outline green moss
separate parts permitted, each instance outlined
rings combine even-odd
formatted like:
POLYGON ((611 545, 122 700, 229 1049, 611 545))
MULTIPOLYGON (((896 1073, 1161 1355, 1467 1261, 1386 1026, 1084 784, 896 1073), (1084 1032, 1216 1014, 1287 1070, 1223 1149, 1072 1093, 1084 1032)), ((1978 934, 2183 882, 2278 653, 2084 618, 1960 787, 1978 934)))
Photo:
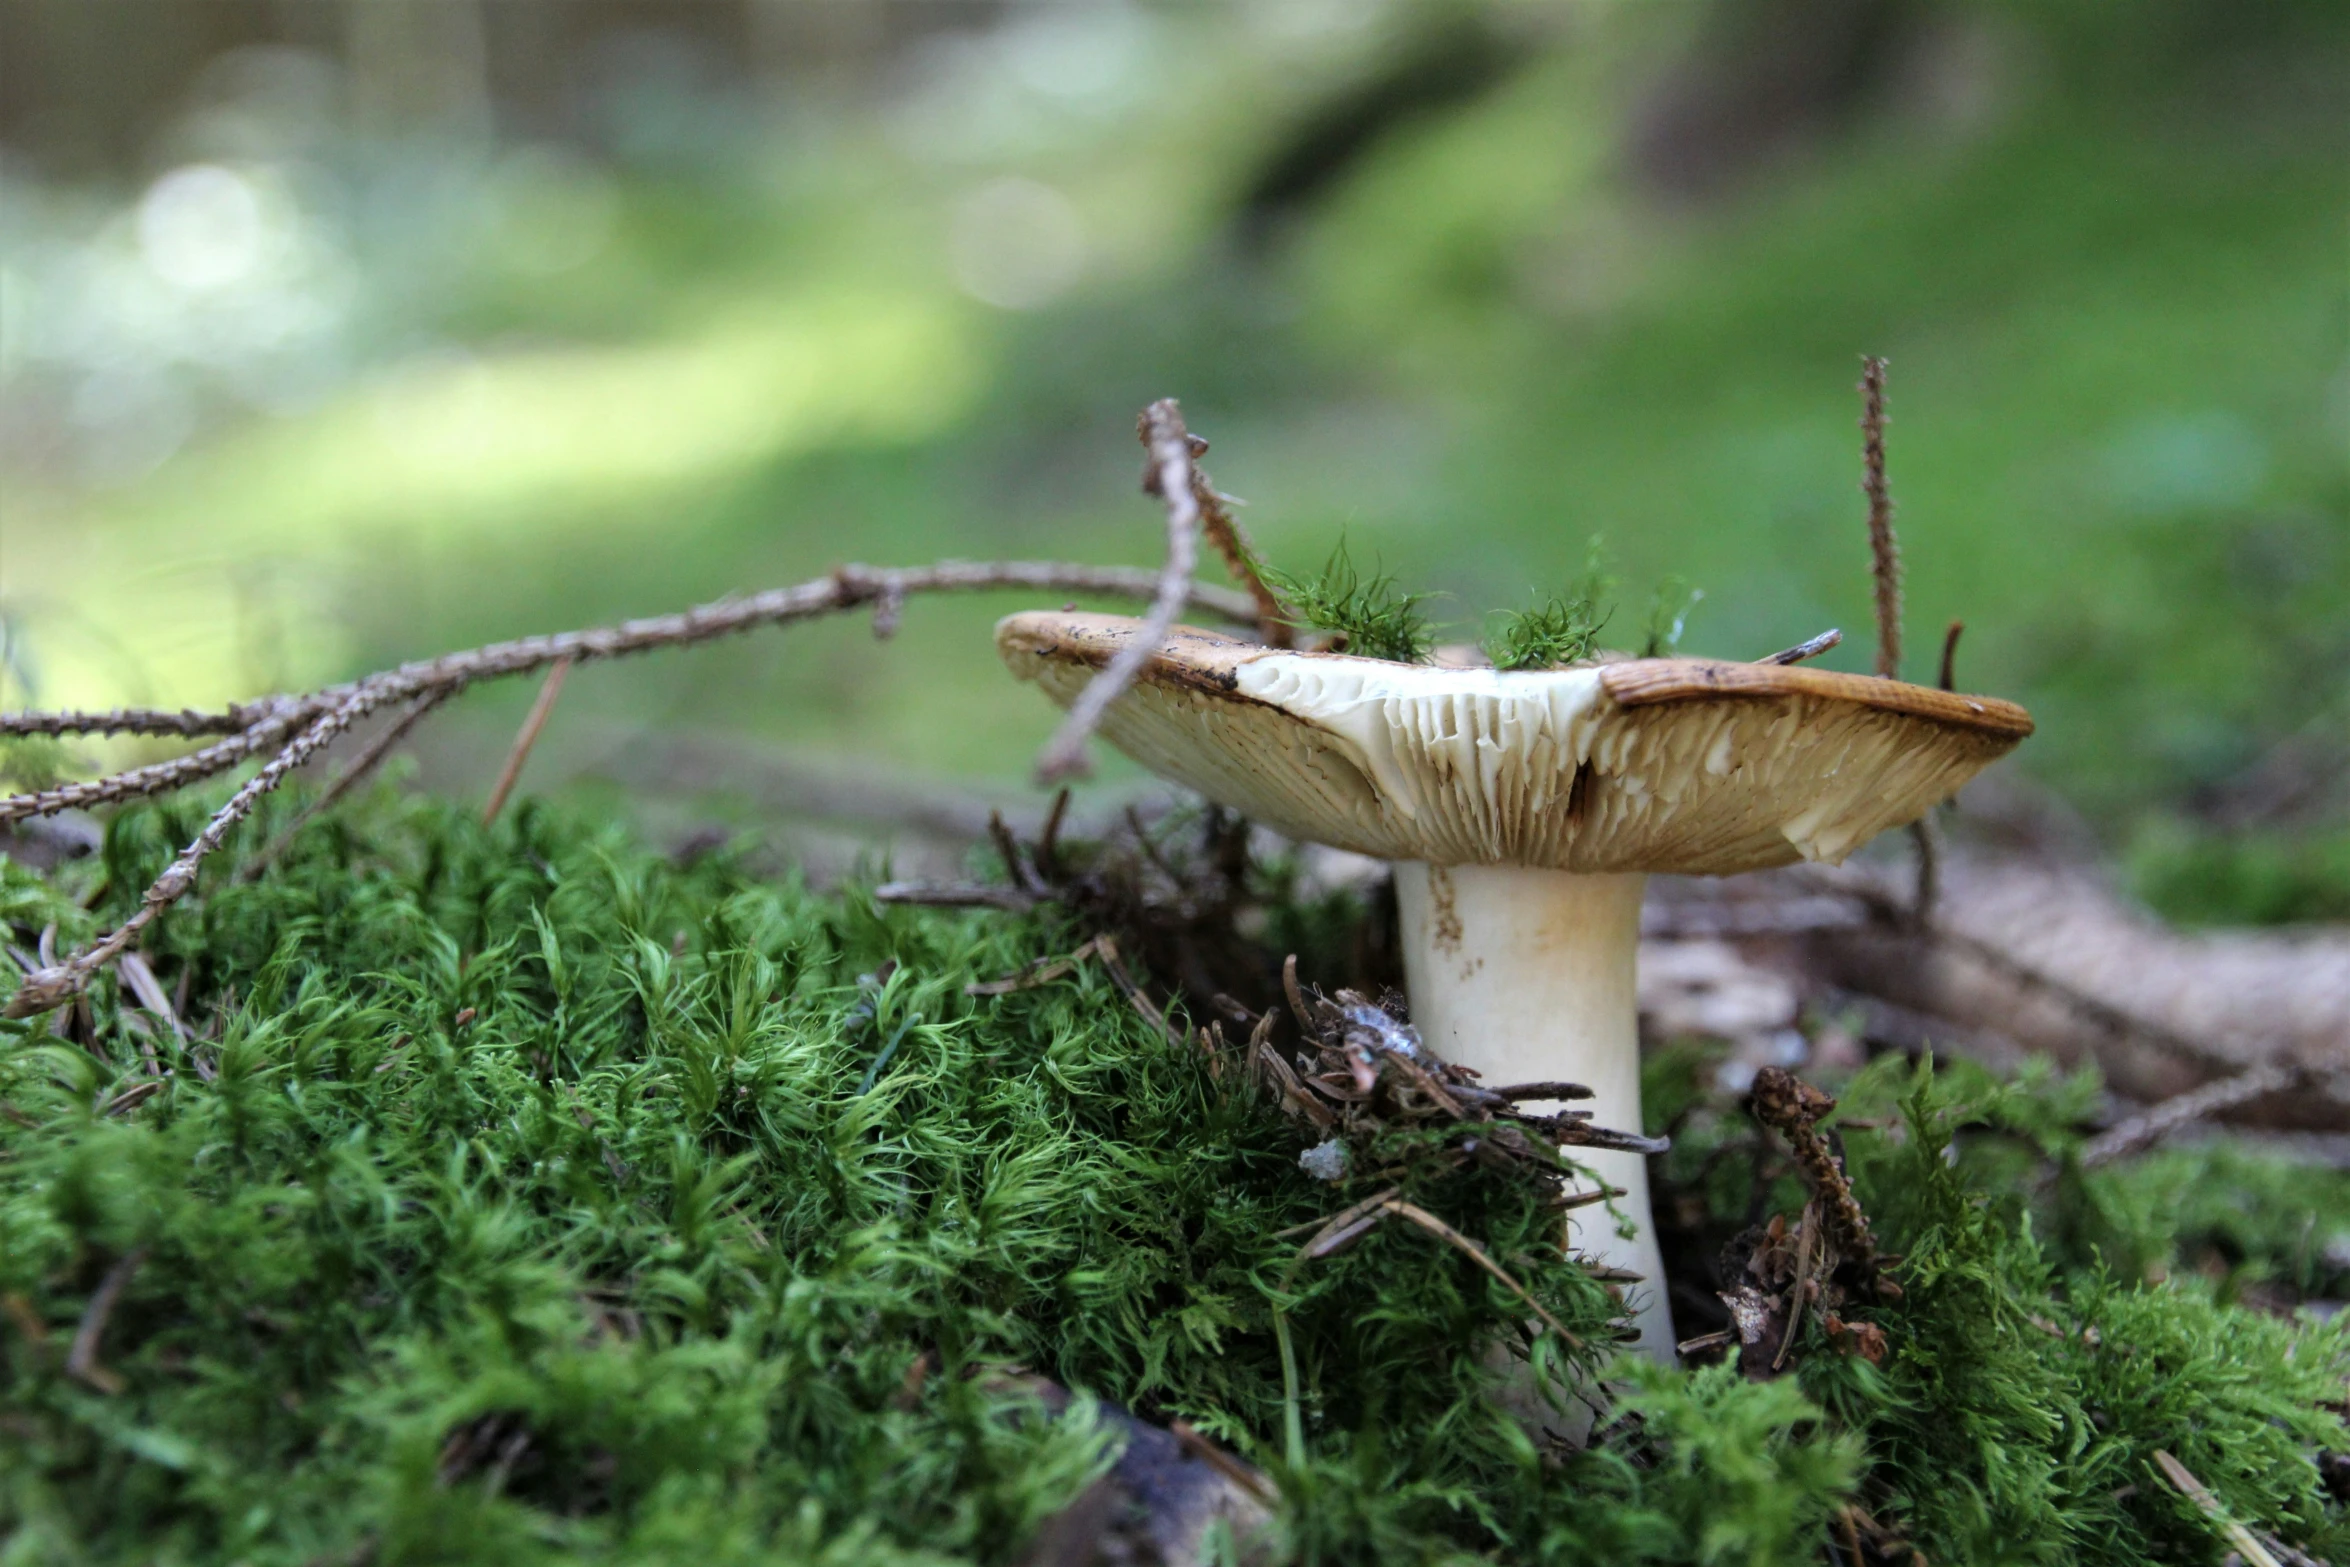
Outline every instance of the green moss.
POLYGON ((1585 570, 1576 581, 1529 610, 1506 613, 1498 631, 1486 638, 1484 648, 1494 668, 1504 670, 1528 670, 1560 667, 1590 656, 1597 646, 1597 636, 1613 616, 1613 605, 1607 602, 1616 586, 1605 568, 1602 541, 1595 536, 1587 546, 1585 570))
MULTIPOLYGON (((2051 1185, 2042 1211, 2102 1215, 2040 1234, 2007 1172, 2066 1139, 2082 1085, 1871 1073, 1849 1103, 1909 1102, 1906 1122, 1847 1142, 1910 1293, 1878 1314, 1895 1352, 1878 1371, 1813 1345, 1798 1381, 1619 1367, 1623 1396, 1591 1447, 1543 1455, 1490 1396, 1525 1337, 1523 1305, 1459 1254, 1400 1224, 1290 1275, 1300 1225, 1353 1199, 1297 1169, 1302 1138, 1226 1069, 1148 1029, 1096 968, 996 999, 963 990, 1082 939, 1057 917, 908 910, 757 878, 725 855, 674 864, 612 830, 526 804, 492 832, 451 808, 389 793, 313 825, 265 877, 213 873, 145 949, 167 987, 187 970, 194 1043, 139 1029, 110 981, 92 993, 93 1047, 23 1028, 0 1039, 1 1554, 14 1562, 625 1561, 1005 1562, 1113 1456, 1090 1398, 1192 1420, 1276 1473, 1278 1556, 1291 1562, 1819 1562, 1832 1516, 1852 1499, 1907 1527, 1934 1562, 2195 1560, 2210 1536, 2147 1472, 2167 1446, 2253 1525, 2339 1555, 2344 1516, 2316 1484, 2313 1453, 2339 1446, 2344 1336, 2230 1306, 2224 1288, 2145 1281, 2232 1234, 2242 1281, 2286 1275, 2285 1185, 2225 1165, 2132 1164, 2051 1185), (143 1247, 103 1336, 112 1397, 65 1375, 64 1348, 108 1271, 143 1247), (1306 1460, 1289 1466, 1275 1306, 1291 1325, 1306 1460), (1021 1365, 1083 1395, 1054 1417, 1002 1371, 1021 1365), (149 1048, 170 1076, 137 1103, 149 1048)), ((1412 1197, 1485 1245, 1588 1345, 1604 1345, 1613 1306, 1554 1250, 1539 1187, 1507 1169, 1410 1176, 1412 1197)), ((119 912, 197 818, 193 801, 116 817, 103 856, 45 879, 9 866, 0 893, 18 938, 55 918, 65 941, 119 912)), ((1338 949, 1348 911, 1291 903, 1269 876, 1272 929, 1338 949)), ((1729 1145, 1736 1117, 1691 1087, 1676 1106, 1688 1149, 1729 1145)), ((1532 1345, 1538 1387, 1592 1364, 1546 1336, 1532 1345)), ((1659 1203, 1710 1199, 1667 1162, 1659 1203)))
POLYGON ((2281 924, 2350 920, 2350 830, 2256 831, 2227 834, 2196 831, 2181 824, 2157 824, 2139 832, 2126 859, 2138 893, 2170 919, 2191 924, 2281 924))
POLYGON ((1299 625, 1333 634, 1340 649, 1362 656, 1407 663, 1424 663, 1436 640, 1433 626, 1419 607, 1433 595, 1403 592, 1391 575, 1379 571, 1366 579, 1354 566, 1343 537, 1318 575, 1294 574, 1260 563, 1260 571, 1297 613, 1299 625))

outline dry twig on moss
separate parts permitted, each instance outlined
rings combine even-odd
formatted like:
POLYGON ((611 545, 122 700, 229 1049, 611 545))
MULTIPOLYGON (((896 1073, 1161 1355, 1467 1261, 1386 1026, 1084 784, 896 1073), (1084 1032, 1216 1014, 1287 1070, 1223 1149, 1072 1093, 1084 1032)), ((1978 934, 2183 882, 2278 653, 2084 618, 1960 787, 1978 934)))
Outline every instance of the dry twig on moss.
MULTIPOLYGON (((369 712, 408 703, 434 705, 482 681, 534 672, 553 666, 702 643, 768 625, 780 625, 868 605, 885 605, 914 594, 1011 588, 1192 602, 1239 624, 1253 623, 1257 606, 1247 595, 1133 568, 1083 566, 1053 561, 1010 561, 891 568, 851 565, 809 582, 614 626, 520 639, 419 661, 306 694, 281 696, 229 710, 249 721, 226 740, 184 758, 88 782, 0 800, 0 822, 168 791, 277 748, 273 757, 217 811, 205 828, 147 890, 138 912, 79 952, 30 973, 7 1004, 6 1017, 22 1018, 51 1010, 79 995, 92 976, 120 957, 154 918, 193 887, 200 867, 267 794, 369 712)), ((81 732, 111 726, 141 732, 216 732, 225 715, 192 715, 189 730, 139 729, 154 714, 113 715, 21 713, 4 716, 12 734, 81 732)))
MULTIPOLYGON (((283 742, 288 731, 317 708, 298 700, 282 700, 257 717, 250 727, 183 756, 103 777, 12 796, 0 802, 0 825, 172 791, 229 771, 251 757, 283 742)), ((34 718, 57 715, 27 714, 8 716, 34 718)))

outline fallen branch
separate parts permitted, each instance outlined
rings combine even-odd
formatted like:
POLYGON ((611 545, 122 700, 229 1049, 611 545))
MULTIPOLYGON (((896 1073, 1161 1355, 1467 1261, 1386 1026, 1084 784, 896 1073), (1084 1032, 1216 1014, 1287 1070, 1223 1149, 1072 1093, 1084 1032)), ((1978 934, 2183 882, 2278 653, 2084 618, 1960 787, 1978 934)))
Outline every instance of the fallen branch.
POLYGON ((2292 1088, 2304 1074, 2290 1066, 2270 1062, 2182 1093, 2125 1119, 2082 1146, 2078 1156, 2081 1169, 2092 1169, 2147 1149, 2176 1132, 2230 1108, 2292 1088))
POLYGON ((4 1015, 13 1019, 44 1013, 79 996, 92 976, 122 954, 153 919, 194 886, 199 865, 283 778, 326 746, 341 730, 367 710, 366 698, 356 695, 318 718, 222 806, 199 835, 146 891, 139 911, 69 959, 28 974, 9 1002, 4 1015))
POLYGON ((1070 706, 1068 713, 1039 758, 1036 776, 1047 785, 1090 771, 1083 749, 1112 702, 1123 692, 1160 645, 1182 604, 1196 564, 1201 508, 1195 491, 1190 438, 1174 399, 1164 399, 1145 409, 1140 428, 1151 457, 1144 488, 1164 499, 1167 516, 1167 556, 1150 610, 1139 630, 1089 682, 1070 706))
POLYGON ((2206 1070, 2217 1069, 2232 1073, 2243 1065, 2211 1047, 2146 1018, 2127 1012, 1992 943, 1937 920, 1918 921, 1913 906, 1854 876, 1832 876, 1813 867, 1795 867, 1789 872, 1861 903, 1878 922, 1924 939, 1927 944, 1960 953, 2023 988, 2044 994, 2101 1031, 2118 1037, 2139 1039, 2180 1060, 2206 1070))
MULTIPOLYGON (((1253 624, 1257 606, 1244 594, 1129 568, 1014 561, 890 568, 850 565, 810 582, 620 625, 514 640, 412 663, 300 696, 281 696, 235 710, 256 715, 250 727, 224 743, 239 753, 216 768, 208 760, 194 777, 208 776, 262 751, 296 725, 309 721, 219 812, 145 894, 139 912, 63 963, 46 965, 29 976, 6 1005, 7 1018, 31 1017, 71 1000, 159 914, 194 886, 198 867, 290 772, 309 761, 359 718, 384 707, 429 698, 435 705, 479 682, 567 664, 702 643, 767 625, 784 624, 914 594, 1014 588, 1123 596, 1192 602, 1238 624, 1253 624)), ((185 758, 72 787, 0 801, 0 821, 167 790, 193 780, 185 758)), ((26 733, 88 717, 74 714, 5 714, 26 733)))

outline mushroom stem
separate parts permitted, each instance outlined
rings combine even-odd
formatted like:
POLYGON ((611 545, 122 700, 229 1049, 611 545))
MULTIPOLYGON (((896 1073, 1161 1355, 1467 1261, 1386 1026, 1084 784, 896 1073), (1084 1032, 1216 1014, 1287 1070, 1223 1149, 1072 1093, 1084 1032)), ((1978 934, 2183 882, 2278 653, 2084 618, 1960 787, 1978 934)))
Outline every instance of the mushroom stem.
MULTIPOLYGON (((1501 865, 1441 866, 1401 861, 1395 868, 1412 1017, 1424 1040, 1444 1058, 1479 1072, 1487 1086, 1562 1080, 1584 1084, 1594 1096, 1572 1107, 1590 1110, 1597 1125, 1642 1131, 1635 970, 1645 875, 1595 874, 1501 865)), ((1644 1156, 1627 1152, 1575 1149, 1573 1160, 1627 1194, 1612 1205, 1575 1209, 1567 1216, 1569 1249, 1641 1275, 1644 1282, 1625 1287, 1640 1331, 1639 1350, 1665 1365, 1676 1357, 1664 1273, 1654 1234, 1644 1156), (1617 1234, 1618 1213, 1636 1227, 1630 1240, 1617 1234)))

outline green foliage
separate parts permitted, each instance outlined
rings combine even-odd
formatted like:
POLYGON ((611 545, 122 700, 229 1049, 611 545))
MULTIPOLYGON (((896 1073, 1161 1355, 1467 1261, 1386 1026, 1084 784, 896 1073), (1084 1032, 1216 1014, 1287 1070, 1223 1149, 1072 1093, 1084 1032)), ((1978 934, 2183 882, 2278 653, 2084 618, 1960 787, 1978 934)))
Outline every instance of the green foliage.
MULTIPOLYGON (((1148 1029, 1095 967, 1000 998, 963 990, 1081 939, 1057 918, 910 910, 756 879, 723 855, 679 864, 532 804, 489 831, 460 811, 386 794, 313 824, 266 877, 219 877, 160 924, 146 953, 168 986, 188 970, 194 1042, 139 1025, 110 981, 92 992, 95 1050, 21 1027, 0 1037, 0 1227, 0 1561, 630 1560, 1002 1563, 1115 1456, 1092 1399, 1190 1419, 1275 1472, 1277 1561, 1777 1564, 1821 1560, 1826 1520, 1851 1500, 1904 1527, 1936 1563, 2130 1562, 2210 1556, 2208 1525, 2152 1477, 2152 1452, 2176 1453, 2244 1520, 2323 1554, 2350 1546, 2312 1455, 2350 1444, 2334 1412, 2350 1338, 2228 1304, 2263 1279, 2330 1283, 2321 1217, 2350 1203, 2247 1154, 2194 1148, 2083 1175, 2068 1164, 2089 1080, 1875 1067, 1845 1095, 1850 1115, 1906 1110, 1846 1145, 1908 1293, 1871 1311, 1894 1349, 1881 1369, 1839 1355, 1809 1328, 1799 1379, 1615 1365, 1618 1400, 1589 1446, 1543 1454, 1495 1399, 1502 1379, 1553 1401, 1593 1360, 1526 1333, 1524 1305, 1462 1256, 1403 1224, 1293 1273, 1298 1227, 1361 1195, 1304 1176, 1298 1135, 1226 1069, 1148 1029), (101 1351, 123 1391, 105 1396, 64 1375, 64 1351, 103 1278, 137 1250, 101 1351), (1287 1464, 1276 1305, 1290 1326, 1305 1462, 1287 1464), (1078 1390, 1065 1412, 1047 1413, 1012 1365, 1078 1390), (149 1093, 146 1050, 171 1074, 149 1093)), ((1539 1189, 1506 1169, 1414 1173, 1410 1196, 1486 1246, 1587 1344, 1605 1343, 1613 1304, 1558 1253, 1539 1189)), ((75 933, 119 912, 201 814, 194 800, 121 813, 100 858, 46 878, 0 866, 6 918, 75 933)), ((1702 1186, 1674 1161, 1735 1139, 1700 1052, 1651 1063, 1684 1147, 1658 1168, 1665 1190, 1744 1210, 1746 1158, 1709 1159, 1702 1186)), ((1275 873, 1270 926, 1308 946, 1342 946, 1345 910, 1289 902, 1275 873)))
MULTIPOLYGON (((1990 1563, 2134 1563, 2209 1555, 2209 1525, 2162 1484, 2152 1463, 2157 1449, 2175 1454, 2240 1518, 2323 1556, 2350 1543, 2350 1522, 2322 1486, 2312 1453, 2350 1446, 2336 1400, 2350 1364, 2350 1331, 2224 1307, 2203 1287, 2126 1283, 2099 1269, 2060 1270, 2038 1240, 2020 1183, 1978 1184, 1952 1149, 1968 1125, 1990 1126, 2005 1140, 2048 1134, 2051 1103, 2078 1102, 2083 1080, 1992 1087, 1975 1095, 1934 1079, 1930 1061, 1916 1068, 1892 1133, 1846 1138, 1858 1186, 1890 1249, 1902 1253, 1902 1298, 1871 1309, 1893 1346, 1882 1370, 1829 1354, 1805 1362, 1803 1385, 1826 1409, 1867 1434, 1875 1484, 1936 1560, 1990 1563)), ((1848 1097, 1848 1107, 1883 1095, 1890 1068, 1848 1097)))
MULTIPOLYGON (((10 1339, 0 1435, 0 1524, 26 1558, 306 1561, 371 1545, 381 1561, 658 1554, 662 1540, 835 1560, 1005 1560, 1109 1458, 1085 1405, 1052 1419, 987 1369, 1016 1363, 1258 1449, 1284 1407, 1270 1314, 1298 1225, 1348 1200, 1297 1169, 1298 1136, 1230 1074, 1156 1036, 1094 966, 1042 988, 975 1001, 962 988, 1077 943, 1055 922, 904 910, 757 881, 721 858, 671 865, 606 832, 526 806, 492 833, 440 805, 386 802, 315 825, 269 877, 221 881, 164 921, 147 955, 170 983, 186 965, 217 1041, 141 1040, 110 982, 93 994, 100 1055, 22 1033, 0 1057, 0 1290, 47 1327, 46 1346, 10 1339), (62 1347, 109 1266, 143 1246, 104 1341, 127 1392, 103 1399, 62 1374, 62 1347), (449 1455, 479 1421, 503 1422, 478 1467, 452 1475, 449 1455), (143 1042, 173 1074, 143 1104, 108 1113, 145 1076, 143 1042), (904 1378, 925 1351, 940 1364, 909 1402, 904 1378)), ((1401 1226, 1308 1271, 1288 1297, 1311 1445, 1406 1440, 1435 1485, 1478 1495, 1520 1469, 1522 1440, 1489 1417, 1496 1347, 1519 1336, 1524 1307, 1466 1259, 1401 1226)), ((1537 1188, 1484 1172, 1414 1194, 1490 1247, 1571 1327, 1603 1343, 1613 1304, 1552 1248, 1537 1188)), ((100 865, 111 915, 192 826, 195 804, 119 816, 100 865)), ((1413 1522, 1435 1548, 1481 1549, 1531 1527, 1533 1515, 1485 1507, 1413 1522)), ((45 917, 39 884, 11 870, 12 913, 45 917)))
POLYGON ((1341 637, 1341 649, 1362 656, 1406 663, 1424 662, 1435 643, 1434 628, 1420 608, 1432 594, 1402 592, 1391 575, 1381 571, 1365 579, 1353 564, 1343 537, 1317 576, 1296 575, 1260 563, 1260 569, 1277 592, 1297 611, 1299 624, 1341 637))
POLYGON ((1593 653, 1599 632, 1613 615, 1613 605, 1606 603, 1616 583, 1605 569, 1602 541, 1595 536, 1588 542, 1584 572, 1574 583, 1530 610, 1506 612, 1500 631, 1485 638, 1485 652, 1494 668, 1504 670, 1548 669, 1571 664, 1593 653))
POLYGON ((2181 827, 2156 827, 2142 832, 2131 846, 2127 864, 2139 894, 2170 919, 2191 924, 2275 924, 2350 920, 2350 831, 2200 833, 2181 827))

